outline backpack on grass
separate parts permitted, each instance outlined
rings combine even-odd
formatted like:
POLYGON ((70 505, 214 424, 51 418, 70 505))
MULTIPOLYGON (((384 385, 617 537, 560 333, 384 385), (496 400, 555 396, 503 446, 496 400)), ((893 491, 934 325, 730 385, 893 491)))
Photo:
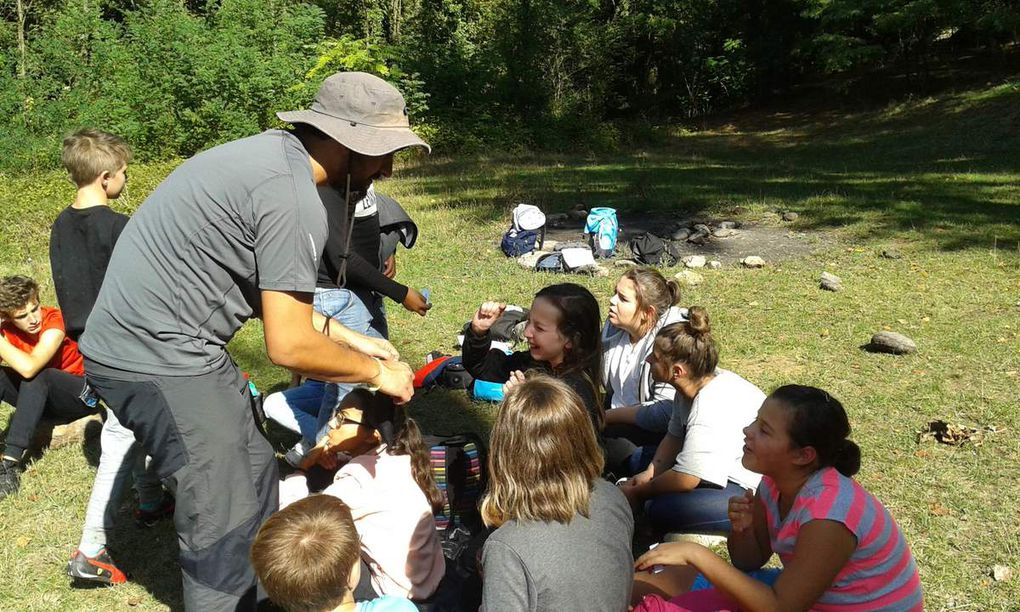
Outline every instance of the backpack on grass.
POLYGON ((645 232, 632 238, 628 245, 635 258, 639 263, 647 265, 659 265, 670 267, 677 264, 679 256, 671 242, 665 241, 661 238, 649 232, 645 232))
POLYGON ((595 207, 590 210, 586 220, 584 233, 588 234, 592 252, 597 258, 611 258, 615 251, 619 230, 619 223, 615 209, 608 207, 595 207))
POLYGON ((507 257, 518 257, 529 253, 537 249, 541 249, 544 244, 546 225, 546 216, 537 206, 522 203, 517 205, 513 210, 511 227, 506 231, 501 241, 501 249, 507 257))

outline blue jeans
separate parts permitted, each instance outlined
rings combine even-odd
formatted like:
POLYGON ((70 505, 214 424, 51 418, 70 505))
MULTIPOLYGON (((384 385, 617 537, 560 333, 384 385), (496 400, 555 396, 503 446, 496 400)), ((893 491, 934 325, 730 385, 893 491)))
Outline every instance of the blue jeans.
MULTIPOLYGON (((668 493, 657 496, 645 502, 645 512, 654 530, 660 533, 685 533, 728 532, 732 529, 728 516, 728 502, 730 497, 743 495, 744 489, 739 485, 730 481, 724 489, 705 484, 688 492, 668 493)), ((634 452, 630 459, 630 466, 635 474, 644 470, 651 462, 658 447, 646 446, 634 452)))
MULTIPOLYGON (((376 318, 359 296, 351 289, 329 289, 317 288, 315 292, 314 307, 320 313, 337 321, 352 330, 376 338, 384 338, 383 334, 372 326, 376 318)), ((311 442, 316 442, 325 432, 326 425, 336 408, 347 394, 353 389, 354 385, 347 383, 325 383, 321 404, 318 413, 316 434, 314 438, 305 437, 311 442)))

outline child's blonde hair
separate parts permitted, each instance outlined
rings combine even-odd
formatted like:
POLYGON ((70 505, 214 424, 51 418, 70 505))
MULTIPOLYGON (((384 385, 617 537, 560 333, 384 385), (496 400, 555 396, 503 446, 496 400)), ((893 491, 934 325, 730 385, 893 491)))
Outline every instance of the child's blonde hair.
POLYGON ((251 562, 259 579, 274 602, 290 612, 317 612, 332 610, 341 604, 350 588, 348 584, 354 567, 360 560, 360 543, 350 510, 341 500, 329 495, 317 494, 297 501, 271 516, 260 528, 250 551, 251 562))
POLYGON ((65 137, 63 141, 62 164, 68 172, 72 181, 79 187, 90 184, 104 172, 115 173, 131 161, 132 150, 125 140, 113 134, 96 129, 86 128, 65 137))
POLYGON ((604 467, 604 458, 596 439, 588 414, 579 397, 566 383, 546 375, 530 375, 528 379, 508 392, 500 408, 491 433, 489 463, 489 487, 481 507, 482 518, 488 526, 499 526, 509 520, 519 520, 569 523, 576 514, 588 516, 591 492, 604 467))

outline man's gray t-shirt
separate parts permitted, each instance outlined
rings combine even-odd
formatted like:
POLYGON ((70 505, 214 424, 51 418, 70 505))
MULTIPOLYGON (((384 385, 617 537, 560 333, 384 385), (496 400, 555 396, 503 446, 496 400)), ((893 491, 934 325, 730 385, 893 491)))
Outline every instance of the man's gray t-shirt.
POLYGON ((589 519, 576 514, 569 524, 534 521, 510 521, 499 527, 487 540, 483 549, 483 612, 514 611, 532 611, 624 612, 628 606, 633 578, 633 559, 631 545, 634 527, 633 515, 624 495, 613 485, 600 479, 595 483, 590 500, 589 519))
POLYGON ((224 347, 247 319, 260 313, 260 290, 314 292, 320 255, 327 236, 326 212, 318 196, 307 151, 292 133, 274 130, 218 146, 186 160, 159 185, 129 221, 115 247, 101 290, 80 342, 80 351, 90 360, 119 370, 158 375, 195 375, 212 371, 228 358, 224 347))

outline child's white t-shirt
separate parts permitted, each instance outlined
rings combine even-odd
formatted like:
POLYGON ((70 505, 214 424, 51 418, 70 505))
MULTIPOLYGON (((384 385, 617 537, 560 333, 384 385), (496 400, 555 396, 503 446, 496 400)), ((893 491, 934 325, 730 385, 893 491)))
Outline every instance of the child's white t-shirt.
POLYGON ((698 477, 707 482, 724 488, 729 480, 745 488, 756 489, 761 476, 748 470, 741 463, 743 452, 743 429, 756 419, 757 411, 767 396, 757 387, 735 373, 717 368, 715 377, 699 391, 696 397, 688 404, 680 393, 677 394, 673 413, 667 430, 670 434, 683 440, 683 446, 672 469, 698 477))

